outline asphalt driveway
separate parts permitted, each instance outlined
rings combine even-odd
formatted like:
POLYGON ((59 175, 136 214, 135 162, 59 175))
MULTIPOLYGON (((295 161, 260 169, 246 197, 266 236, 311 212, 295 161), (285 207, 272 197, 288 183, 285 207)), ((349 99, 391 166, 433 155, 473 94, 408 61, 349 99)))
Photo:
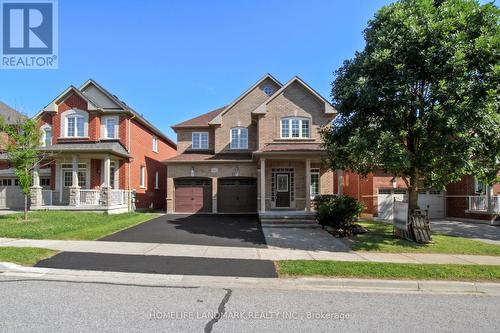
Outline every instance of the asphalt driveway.
POLYGON ((257 247, 261 248, 266 247, 266 242, 264 234, 258 220, 257 215, 210 215, 199 214, 195 215, 165 215, 100 239, 104 241, 130 242, 161 243, 215 246, 242 247, 257 247))

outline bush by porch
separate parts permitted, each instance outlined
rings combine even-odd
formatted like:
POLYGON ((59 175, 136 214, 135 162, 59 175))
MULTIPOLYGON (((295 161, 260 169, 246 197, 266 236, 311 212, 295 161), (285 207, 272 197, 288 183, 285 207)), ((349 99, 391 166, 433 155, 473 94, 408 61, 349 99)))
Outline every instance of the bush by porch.
POLYGON ((157 214, 143 213, 131 213, 111 215, 95 213, 55 211, 38 211, 29 213, 30 221, 24 221, 21 214, 16 214, 0 216, 0 237, 15 238, 42 239, 88 240, 94 240, 143 222, 147 221, 158 216, 157 214))

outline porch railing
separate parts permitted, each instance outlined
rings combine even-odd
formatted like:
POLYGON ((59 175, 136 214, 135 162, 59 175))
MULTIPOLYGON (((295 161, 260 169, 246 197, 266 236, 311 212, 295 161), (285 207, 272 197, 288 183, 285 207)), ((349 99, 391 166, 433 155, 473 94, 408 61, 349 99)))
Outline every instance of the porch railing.
POLYGON ((100 190, 86 189, 80 189, 79 201, 79 205, 82 206, 90 206, 99 205, 100 203, 100 190))
MULTIPOLYGON (((484 211, 484 212, 488 211, 488 201, 487 196, 481 195, 483 196, 469 196, 468 198, 469 210, 472 211, 484 211)), ((493 196, 492 199, 492 212, 499 213, 500 213, 500 196, 493 196)))
POLYGON ((49 190, 42 190, 42 205, 47 206, 53 205, 53 192, 55 191, 49 190))
POLYGON ((113 205, 124 205, 126 202, 126 192, 125 190, 117 189, 113 189, 111 190, 110 191, 110 204, 113 205))

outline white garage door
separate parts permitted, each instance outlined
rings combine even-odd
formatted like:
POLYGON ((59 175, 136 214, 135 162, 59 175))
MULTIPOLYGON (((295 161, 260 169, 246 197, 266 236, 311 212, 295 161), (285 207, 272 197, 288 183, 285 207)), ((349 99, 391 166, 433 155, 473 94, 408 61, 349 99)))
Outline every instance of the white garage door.
POLYGON ((21 189, 17 184, 17 181, 13 178, 0 178, 0 209, 19 209, 24 207, 24 196, 21 189))
MULTIPOLYGON (((423 191, 419 192, 418 203, 421 209, 428 209, 430 218, 445 218, 445 199, 443 191, 430 190, 428 191, 423 191)), ((378 219, 387 220, 393 220, 393 204, 394 200, 400 201, 407 200, 407 194, 406 190, 396 189, 379 189, 378 200, 378 219)))

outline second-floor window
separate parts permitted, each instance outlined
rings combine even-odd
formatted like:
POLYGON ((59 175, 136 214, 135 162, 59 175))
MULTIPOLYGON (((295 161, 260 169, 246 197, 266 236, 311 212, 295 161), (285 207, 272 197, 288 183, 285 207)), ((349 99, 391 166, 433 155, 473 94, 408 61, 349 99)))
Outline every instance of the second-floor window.
POLYGON ((82 138, 87 136, 88 126, 88 113, 85 111, 76 109, 72 109, 64 112, 61 116, 61 136, 68 138, 82 138))
POLYGON ((248 129, 246 128, 232 128, 231 131, 230 144, 230 148, 233 149, 248 149, 248 129))
POLYGON ((42 133, 41 144, 43 147, 50 146, 52 143, 52 128, 49 126, 51 125, 46 125, 42 127, 42 133))
POLYGON ((76 116, 69 116, 65 119, 67 119, 67 123, 66 136, 69 137, 84 137, 84 127, 85 121, 84 117, 75 115, 76 116))
POLYGON ((152 151, 154 152, 158 152, 158 138, 155 136, 153 136, 152 139, 152 151))
POLYGON ((192 135, 192 149, 208 149, 209 143, 208 136, 208 132, 193 132, 192 135))
POLYGON ((118 123, 118 117, 116 116, 106 116, 108 117, 103 117, 103 128, 104 130, 103 137, 107 139, 114 139, 118 138, 118 131, 117 127, 118 123))
POLYGON ((310 138, 310 120, 306 118, 291 117, 281 119, 281 138, 310 138))

